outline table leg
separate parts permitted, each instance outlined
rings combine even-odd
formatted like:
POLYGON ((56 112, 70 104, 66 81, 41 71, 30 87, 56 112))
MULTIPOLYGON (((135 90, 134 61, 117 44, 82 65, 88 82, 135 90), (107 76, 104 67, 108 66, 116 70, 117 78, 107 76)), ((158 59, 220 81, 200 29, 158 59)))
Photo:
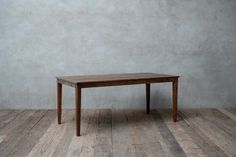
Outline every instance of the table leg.
POLYGON ((75 103, 76 107, 76 135, 79 136, 80 136, 80 131, 81 117, 81 88, 77 86, 76 86, 75 90, 76 104, 75 103))
POLYGON ((146 84, 146 111, 148 115, 150 112, 150 84, 148 84, 150 83, 146 84))
POLYGON ((178 99, 178 79, 177 79, 173 81, 172 86, 173 100, 173 121, 176 122, 177 120, 177 105, 178 101, 177 103, 178 99))
POLYGON ((58 120, 58 124, 61 124, 61 119, 62 105, 62 84, 61 83, 57 83, 57 110, 58 120))

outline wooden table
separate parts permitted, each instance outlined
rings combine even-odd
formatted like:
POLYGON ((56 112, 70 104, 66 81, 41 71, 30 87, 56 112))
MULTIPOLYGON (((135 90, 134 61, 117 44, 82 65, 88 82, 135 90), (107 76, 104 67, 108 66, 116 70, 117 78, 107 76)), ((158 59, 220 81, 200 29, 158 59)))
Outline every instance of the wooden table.
POLYGON ((61 124, 61 120, 62 100, 62 84, 70 86, 75 88, 75 95, 76 101, 75 105, 76 109, 76 136, 80 136, 81 111, 81 89, 84 88, 96 87, 113 86, 127 85, 140 84, 146 84, 146 111, 148 115, 150 111, 150 83, 172 82, 173 104, 172 114, 173 116, 173 121, 176 122, 177 118, 177 108, 178 86, 178 77, 180 76, 175 76, 162 74, 152 73, 127 73, 125 74, 115 74, 99 75, 69 76, 65 76, 57 77, 57 102, 58 124, 61 124))

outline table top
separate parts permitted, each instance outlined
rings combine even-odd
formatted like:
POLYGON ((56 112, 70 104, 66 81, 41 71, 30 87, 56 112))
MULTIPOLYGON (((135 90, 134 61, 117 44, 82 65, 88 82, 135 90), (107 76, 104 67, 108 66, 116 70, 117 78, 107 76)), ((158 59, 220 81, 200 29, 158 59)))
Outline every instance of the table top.
POLYGON ((57 77, 58 80, 66 81, 72 83, 89 83, 106 82, 119 81, 134 80, 151 79, 165 79, 174 78, 178 78, 179 76, 170 75, 154 73, 124 73, 122 74, 107 74, 91 75, 87 75, 69 76, 65 76, 57 77))

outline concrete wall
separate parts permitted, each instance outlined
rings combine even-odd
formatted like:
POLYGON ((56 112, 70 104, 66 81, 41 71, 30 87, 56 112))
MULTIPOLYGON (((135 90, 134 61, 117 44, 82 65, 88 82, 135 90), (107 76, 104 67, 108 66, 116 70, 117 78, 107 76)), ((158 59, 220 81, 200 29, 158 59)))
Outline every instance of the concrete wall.
MULTIPOLYGON (((62 75, 112 73, 137 72, 155 72, 180 75, 179 103, 180 107, 205 107, 236 106, 236 0, 78 0, 0 0, 0 108, 56 108, 56 83, 55 77, 62 75)), ((96 107, 141 108, 145 107, 145 85, 129 86, 89 89, 83 90, 82 102, 84 108, 96 107)), ((152 107, 171 107, 171 84, 166 84, 152 85, 152 107)), ((74 108, 74 88, 65 87, 63 102, 67 108, 74 108)))

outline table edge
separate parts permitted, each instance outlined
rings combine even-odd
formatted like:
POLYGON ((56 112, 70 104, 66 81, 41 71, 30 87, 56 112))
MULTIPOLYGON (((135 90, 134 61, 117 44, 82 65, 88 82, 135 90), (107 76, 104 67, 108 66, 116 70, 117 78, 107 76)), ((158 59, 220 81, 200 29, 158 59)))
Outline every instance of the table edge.
POLYGON ((82 88, 98 87, 115 86, 127 85, 142 84, 155 83, 168 82, 172 82, 179 79, 178 78, 181 76, 170 76, 166 77, 152 78, 136 79, 132 79, 116 80, 111 80, 107 81, 107 80, 102 81, 84 82, 73 82, 65 79, 59 78, 61 77, 56 77, 57 79, 57 83, 59 83, 64 84, 69 86, 74 87, 78 86, 82 88))

